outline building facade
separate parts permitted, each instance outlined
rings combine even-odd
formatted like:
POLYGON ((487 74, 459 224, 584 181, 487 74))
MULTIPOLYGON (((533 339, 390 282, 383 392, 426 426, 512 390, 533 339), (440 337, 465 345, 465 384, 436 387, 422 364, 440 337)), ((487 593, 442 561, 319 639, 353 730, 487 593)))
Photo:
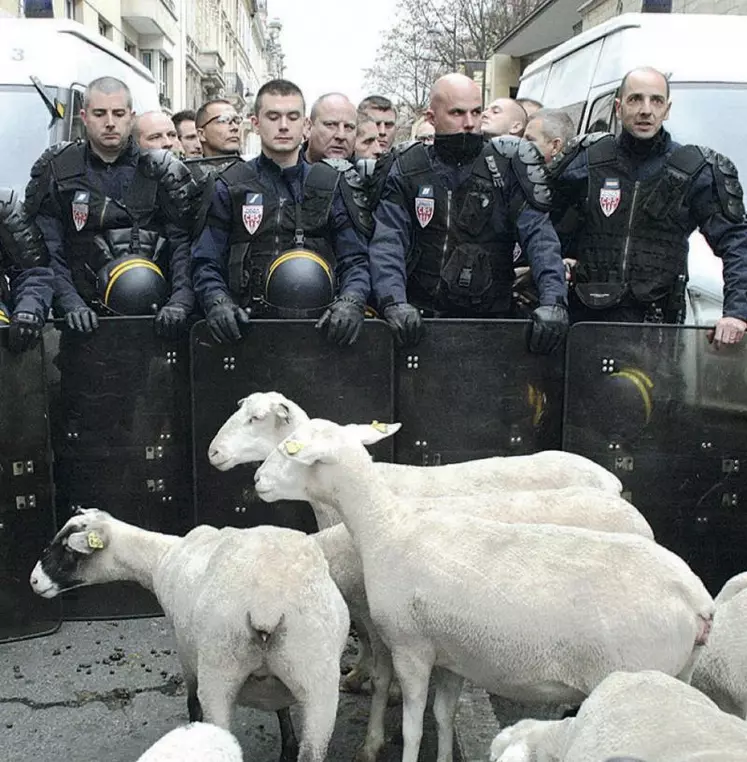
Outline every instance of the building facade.
MULTIPOLYGON (((195 109, 211 98, 227 98, 247 117, 251 110, 254 96, 262 83, 282 73, 283 59, 280 41, 281 23, 267 18, 267 0, 49 0, 54 17, 75 20, 100 33, 141 61, 154 74, 163 108, 172 113, 186 108, 195 109)), ((0 0, 0 16, 23 16, 25 3, 21 0, 0 0)), ((251 153, 258 151, 246 118, 244 130, 244 148, 251 153)), ((45 3, 34 2, 37 7, 45 3)))

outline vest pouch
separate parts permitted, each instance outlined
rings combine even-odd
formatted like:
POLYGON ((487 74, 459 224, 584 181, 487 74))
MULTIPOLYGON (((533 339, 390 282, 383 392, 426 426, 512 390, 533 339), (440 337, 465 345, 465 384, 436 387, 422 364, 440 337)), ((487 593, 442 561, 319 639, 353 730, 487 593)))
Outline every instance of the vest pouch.
POLYGON ((582 303, 590 309, 605 309, 616 306, 621 302, 627 291, 625 284, 617 282, 586 282, 582 283, 576 283, 574 288, 577 296, 582 303))
POLYGON ((441 292, 447 300, 457 306, 468 307, 476 307, 487 301, 493 285, 493 276, 489 252, 482 245, 471 243, 461 243, 452 250, 443 266, 441 273, 441 292))

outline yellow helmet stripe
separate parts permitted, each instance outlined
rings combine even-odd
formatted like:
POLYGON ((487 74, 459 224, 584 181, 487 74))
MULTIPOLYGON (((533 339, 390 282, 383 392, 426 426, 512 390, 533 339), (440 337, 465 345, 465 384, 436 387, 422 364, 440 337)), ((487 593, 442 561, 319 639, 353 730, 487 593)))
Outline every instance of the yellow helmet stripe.
POLYGON ((648 423, 650 419, 652 411, 652 401, 649 389, 644 381, 640 378, 638 374, 629 370, 621 370, 621 371, 611 374, 610 378, 621 377, 626 378, 632 382, 639 392, 643 402, 645 410, 645 422, 648 423))
POLYGON ((6 313, 2 310, 0 310, 0 322, 5 323, 10 323, 10 320, 6 313))
POLYGON ((150 260, 142 259, 137 259, 128 261, 117 266, 113 269, 110 275, 110 279, 104 295, 104 304, 108 306, 110 292, 119 276, 132 269, 139 267, 145 267, 155 272, 163 278, 163 273, 157 265, 150 260))
POLYGON ((285 253, 280 256, 270 265, 267 278, 268 281, 277 267, 288 260, 296 258, 305 258, 315 262, 320 265, 328 277, 332 288, 334 288, 334 283, 330 266, 328 262, 322 257, 310 251, 304 251, 294 250, 285 253))

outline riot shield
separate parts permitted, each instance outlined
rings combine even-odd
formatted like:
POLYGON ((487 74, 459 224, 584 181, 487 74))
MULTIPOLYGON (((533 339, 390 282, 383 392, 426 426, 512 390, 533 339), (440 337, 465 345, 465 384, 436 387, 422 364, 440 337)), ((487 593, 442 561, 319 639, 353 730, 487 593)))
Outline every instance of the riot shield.
MULTIPOLYGON (((57 497, 58 525, 63 524, 78 507, 102 509, 125 521, 158 532, 182 534, 191 527, 189 385, 187 338, 180 342, 165 341, 156 337, 152 318, 101 318, 99 329, 88 337, 62 329, 47 354, 57 497)), ((106 618, 152 614, 159 611, 154 597, 133 583, 119 583, 116 590, 93 587, 72 591, 65 596, 65 618, 106 618)))
POLYGON ((717 349, 708 343, 704 328, 650 325, 578 324, 571 330, 568 354, 564 448, 587 456, 615 472, 623 482, 625 494, 648 519, 659 542, 683 557, 715 594, 727 578, 747 568, 747 520, 742 510, 747 504, 747 470, 744 463, 747 450, 747 385, 745 379, 747 344, 717 349))
MULTIPOLYGON (((310 320, 257 320, 252 322, 243 341, 234 345, 217 344, 212 340, 206 322, 198 323, 192 330, 191 344, 192 360, 193 426, 196 524, 248 527, 264 524, 285 526, 309 532, 316 529, 310 506, 304 503, 290 502, 269 506, 255 497, 253 476, 257 466, 240 466, 222 473, 210 466, 207 455, 210 442, 227 418, 235 411, 238 400, 258 391, 278 391, 303 407, 311 417, 323 417, 342 423, 379 421, 391 421, 393 416, 392 377, 393 362, 391 331, 380 321, 368 321, 356 344, 347 348, 338 348, 323 338, 310 320)), ((391 460, 392 440, 386 439, 370 450, 378 460, 391 460)))
POLYGON ((32 592, 29 582, 30 574, 43 549, 53 536, 55 529, 45 377, 41 345, 17 356, 7 350, 7 329, 2 328, 0 335, 0 642, 51 633, 59 627, 61 616, 61 602, 41 599, 32 592))
POLYGON ((528 323, 514 320, 465 320, 438 319, 426 321, 425 337, 416 349, 397 353, 397 417, 404 425, 395 442, 397 462, 418 465, 436 465, 498 455, 518 455, 560 447, 561 407, 563 383, 563 359, 561 351, 549 356, 532 355, 527 351, 526 334, 528 323))

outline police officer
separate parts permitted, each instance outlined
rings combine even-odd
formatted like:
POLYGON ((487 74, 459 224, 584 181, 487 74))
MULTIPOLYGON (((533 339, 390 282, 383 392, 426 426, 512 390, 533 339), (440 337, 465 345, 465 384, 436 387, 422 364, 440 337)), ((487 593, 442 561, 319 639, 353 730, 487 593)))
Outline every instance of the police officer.
POLYGON ((572 320, 635 322, 683 322, 685 289, 687 274, 688 236, 698 227, 724 266, 724 316, 717 321, 713 335, 717 345, 739 343, 747 327, 747 225, 736 168, 727 158, 707 148, 675 143, 662 125, 670 112, 669 86, 665 75, 649 67, 631 70, 622 80, 615 108, 622 130, 619 139, 602 132, 575 139, 550 167, 557 180, 558 196, 568 209, 564 219, 574 219, 568 255, 577 260, 571 299, 572 320))
POLYGON ((309 121, 308 140, 305 147, 305 158, 312 163, 326 159, 350 159, 354 152, 357 114, 355 107, 346 96, 340 93, 328 93, 317 99, 311 107, 309 121))
POLYGON ((32 347, 38 342, 47 315, 51 307, 54 281, 47 250, 39 229, 31 220, 15 192, 9 189, 0 189, 0 325, 10 325, 8 344, 11 351, 20 352, 32 347))
POLYGON ((136 116, 134 120, 133 134, 140 148, 145 150, 150 149, 162 149, 170 151, 178 158, 181 154, 182 148, 178 137, 176 128, 170 116, 163 111, 149 111, 136 116))
POLYGON ((90 333, 98 327, 98 315, 123 314, 155 314, 155 331, 163 337, 174 338, 185 328, 194 303, 190 281, 188 228, 196 200, 197 189, 184 165, 165 150, 141 151, 131 135, 133 117, 131 92, 123 82, 108 76, 92 81, 86 90, 81 114, 87 130, 88 142, 59 144, 47 150, 34 166, 25 197, 30 213, 38 212, 36 219, 48 247, 55 276, 55 309, 74 332, 90 333))
POLYGON ((435 82, 427 114, 437 130, 433 147, 417 142, 399 154, 386 180, 382 197, 375 211, 375 231, 369 248, 373 289, 381 311, 402 344, 411 345, 419 340, 422 330, 421 310, 426 316, 471 317, 508 317, 512 315, 513 250, 517 236, 529 259, 539 293, 540 306, 531 314, 533 323, 529 345, 534 352, 550 352, 562 341, 567 329, 566 287, 559 242, 545 210, 549 205, 549 191, 543 183, 545 161, 533 145, 517 138, 500 138, 485 144, 479 132, 481 93, 476 83, 462 74, 449 74, 435 82))
POLYGON ((279 79, 263 84, 257 95, 252 122, 261 139, 262 152, 255 160, 236 162, 218 176, 204 230, 192 248, 194 288, 216 341, 224 342, 238 341, 251 313, 257 316, 317 316, 323 312, 317 326, 340 345, 355 342, 363 322, 365 302, 370 290, 366 242, 353 223, 340 191, 340 172, 323 162, 309 165, 301 154, 305 107, 302 93, 294 83, 279 79))

